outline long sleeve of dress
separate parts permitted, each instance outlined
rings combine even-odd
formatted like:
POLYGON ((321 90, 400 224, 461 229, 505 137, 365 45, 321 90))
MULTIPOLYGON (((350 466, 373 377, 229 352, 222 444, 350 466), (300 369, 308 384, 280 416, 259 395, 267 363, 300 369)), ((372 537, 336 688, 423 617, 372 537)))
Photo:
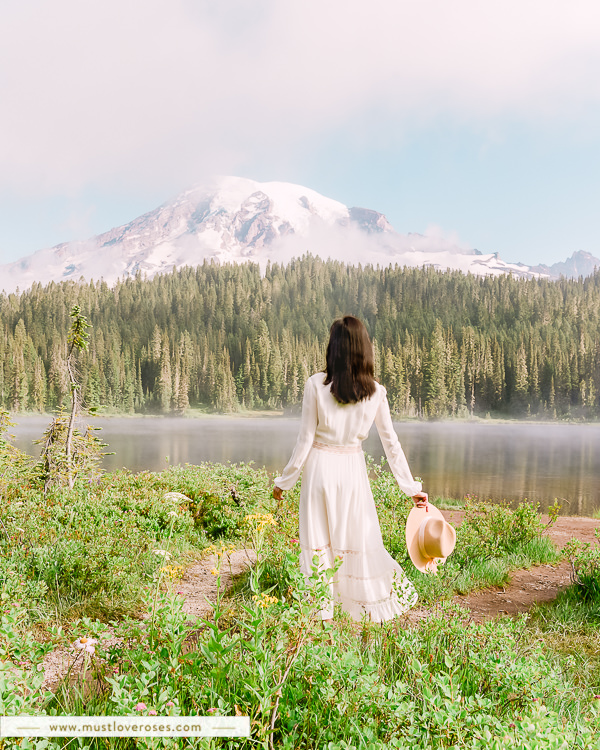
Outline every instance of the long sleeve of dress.
POLYGON ((296 444, 291 457, 281 476, 275 478, 274 483, 283 490, 291 489, 296 483, 313 443, 317 424, 317 396, 313 380, 309 379, 306 383, 304 391, 300 429, 296 444))
POLYGON ((413 479, 408 463, 393 426, 385 388, 383 395, 375 417, 375 423, 391 470, 401 490, 408 496, 412 496, 422 491, 422 484, 413 479))

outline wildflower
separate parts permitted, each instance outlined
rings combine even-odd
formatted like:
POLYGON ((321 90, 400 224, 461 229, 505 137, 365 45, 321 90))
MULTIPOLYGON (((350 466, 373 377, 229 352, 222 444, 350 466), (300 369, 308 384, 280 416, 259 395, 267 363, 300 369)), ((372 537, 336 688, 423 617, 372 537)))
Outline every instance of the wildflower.
POLYGON ((183 570, 180 566, 175 566, 167 565, 160 568, 160 572, 165 574, 173 580, 180 578, 183 574, 183 570))
POLYGON ((217 708, 209 708, 207 712, 210 714, 215 713, 217 710, 217 708))
POLYGON ((219 572, 216 568, 214 568, 211 570, 211 574, 214 576, 218 576, 219 572))
POLYGON ((176 704, 172 701, 168 701, 165 705, 168 707, 174 707, 175 705, 176 704))
POLYGON ((147 707, 145 703, 141 702, 139 702, 134 708, 135 711, 139 711, 146 710, 147 707))
POLYGON ((514 723, 509 723, 509 725, 508 725, 510 729, 514 729, 516 728, 516 724, 514 723))
POLYGON ((294 538, 294 539, 291 540, 291 543, 295 545, 299 543, 299 540, 294 538))
POLYGON ((260 607, 264 609, 270 606, 270 605, 278 603, 279 601, 277 597, 270 596, 265 593, 261 593, 263 594, 253 596, 253 600, 257 602, 260 607))
POLYGON ((148 715, 155 716, 157 715, 157 711, 153 709, 148 712, 148 715))
POLYGON ((98 641, 96 639, 85 637, 81 637, 72 644, 75 649, 83 651, 90 654, 95 654, 95 645, 98 641))
POLYGON ((265 514, 258 513, 244 516, 244 522, 258 531, 262 531, 265 526, 276 526, 277 524, 272 514, 265 514))
POLYGON ((154 554, 168 558, 172 556, 172 555, 169 551, 160 549, 156 549, 152 550, 154 554))

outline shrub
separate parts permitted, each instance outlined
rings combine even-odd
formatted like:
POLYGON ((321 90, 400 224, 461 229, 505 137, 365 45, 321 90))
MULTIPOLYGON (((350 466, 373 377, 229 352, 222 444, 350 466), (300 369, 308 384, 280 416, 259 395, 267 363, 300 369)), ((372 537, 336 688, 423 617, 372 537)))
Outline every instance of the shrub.
MULTIPOLYGON (((574 590, 582 600, 588 603, 600 603, 600 545, 584 544, 578 540, 573 539, 565 546, 564 553, 571 563, 572 569, 572 580, 574 584, 574 590)), ((595 530, 596 536, 600 538, 599 530, 595 530)))
POLYGON ((538 511, 539 503, 521 502, 514 511, 505 504, 493 504, 489 502, 479 501, 475 498, 467 498, 464 518, 457 532, 457 542, 453 560, 463 565, 473 559, 484 560, 512 553, 542 535, 543 531, 554 523, 561 507, 555 504, 550 510, 550 520, 547 525, 542 522, 538 511))

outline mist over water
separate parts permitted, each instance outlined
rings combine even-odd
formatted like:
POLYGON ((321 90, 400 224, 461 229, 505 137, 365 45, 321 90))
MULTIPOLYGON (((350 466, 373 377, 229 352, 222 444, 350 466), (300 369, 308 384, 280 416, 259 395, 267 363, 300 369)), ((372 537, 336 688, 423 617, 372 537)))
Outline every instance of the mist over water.
MULTIPOLYGON (((547 508, 557 498, 565 515, 590 515, 600 507, 600 424, 509 423, 397 422, 395 426, 413 474, 422 478, 425 490, 433 496, 456 498, 473 495, 483 499, 517 501, 527 499, 547 508)), ((280 472, 291 454, 299 428, 299 420, 281 417, 263 418, 212 417, 193 419, 151 417, 135 418, 94 418, 93 423, 103 429, 98 434, 115 454, 104 458, 103 467, 110 471, 125 467, 133 471, 165 469, 168 464, 211 462, 252 462, 275 474, 280 472)), ((40 437, 48 423, 48 418, 15 415, 12 420, 19 423, 11 430, 18 448, 33 454, 40 450, 31 441, 40 437)), ((384 454, 375 428, 364 445, 365 452, 378 459, 384 454)))

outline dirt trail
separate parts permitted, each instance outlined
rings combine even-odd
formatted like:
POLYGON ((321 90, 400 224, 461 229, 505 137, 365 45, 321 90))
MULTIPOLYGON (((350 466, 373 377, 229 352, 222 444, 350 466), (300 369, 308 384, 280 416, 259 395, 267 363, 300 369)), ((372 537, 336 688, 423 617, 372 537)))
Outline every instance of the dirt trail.
MULTIPOLYGON (((559 592, 569 586, 571 569, 568 561, 562 561, 555 565, 539 565, 526 570, 517 570, 511 576, 510 582, 504 587, 494 587, 471 593, 465 596, 455 596, 454 601, 462 606, 471 610, 473 619, 479 621, 489 619, 502 614, 515 614, 529 610, 534 603, 553 601, 559 592)), ((600 520, 578 517, 561 516, 547 533, 560 550, 573 537, 592 544, 595 540, 595 530, 600 528, 600 520)), ((459 511, 442 511, 446 519, 455 525, 459 525, 464 514, 459 511)), ((544 522, 548 521, 548 517, 543 517, 544 522)))
MULTIPOLYGON (((174 589, 184 597, 183 611, 187 614, 190 622, 195 622, 197 618, 206 618, 212 608, 209 602, 216 602, 217 590, 217 579, 211 572, 216 563, 216 556, 210 556, 203 559, 186 570, 181 580, 174 585, 174 589)), ((233 581, 253 564, 256 558, 254 550, 241 549, 224 558, 221 567, 221 587, 224 592, 232 585, 233 581)))

